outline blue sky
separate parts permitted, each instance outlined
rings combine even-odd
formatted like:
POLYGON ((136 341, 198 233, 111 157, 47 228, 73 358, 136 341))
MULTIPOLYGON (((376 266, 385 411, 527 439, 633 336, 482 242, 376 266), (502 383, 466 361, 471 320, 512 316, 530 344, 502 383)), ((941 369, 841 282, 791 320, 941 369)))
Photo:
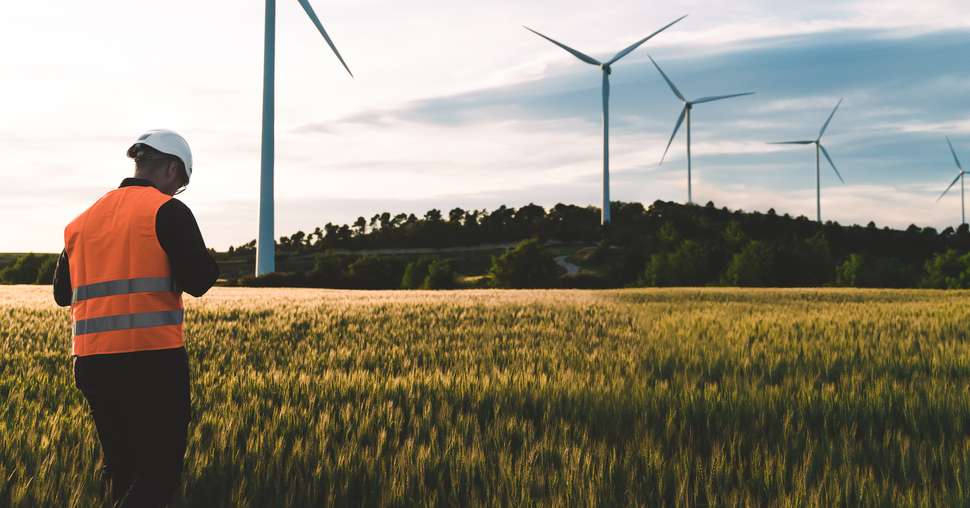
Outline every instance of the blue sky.
MULTIPOLYGON (((415 1, 405 9, 389 1, 315 2, 316 9, 357 77, 347 79, 295 2, 278 2, 277 232, 281 234, 388 210, 421 213, 429 208, 491 208, 508 205, 600 202, 600 72, 522 29, 523 23, 593 56, 604 58, 682 14, 692 15, 614 66, 612 104, 612 194, 617 201, 686 200, 685 145, 681 131, 663 167, 657 164, 681 107, 646 57, 651 54, 684 93, 691 97, 757 90, 757 95, 695 107, 693 135, 695 202, 814 216, 814 156, 811 147, 776 147, 766 141, 814 138, 836 101, 846 98, 824 140, 847 183, 843 186, 828 168, 822 173, 823 217, 846 223, 951 226, 959 222, 959 193, 935 200, 957 172, 943 137, 950 135, 963 161, 970 163, 970 65, 970 7, 958 2, 865 1, 800 3, 756 1, 675 3, 655 10, 623 0, 590 13, 587 3, 570 0, 521 3, 496 0, 471 3, 415 1)), ((18 49, 0 54, 0 65, 13 70, 0 86, 0 147, 5 156, 0 211, 4 218, 0 251, 58 251, 63 225, 132 170, 123 152, 140 131, 161 126, 183 131, 196 152, 196 178, 182 198, 194 209, 208 242, 219 249, 255 238, 257 211, 262 4, 176 1, 164 6, 104 2, 89 10, 56 2, 18 3, 0 23, 0 44, 18 49)))

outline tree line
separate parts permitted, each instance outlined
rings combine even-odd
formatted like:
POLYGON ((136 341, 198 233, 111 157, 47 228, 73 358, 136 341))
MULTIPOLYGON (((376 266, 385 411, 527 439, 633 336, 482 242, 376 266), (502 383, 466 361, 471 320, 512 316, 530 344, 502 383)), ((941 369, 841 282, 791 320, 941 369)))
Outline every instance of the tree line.
MULTIPOLYGON (((712 203, 700 206, 658 201, 647 207, 639 203, 613 202, 613 224, 600 226, 598 208, 559 204, 548 210, 533 203, 518 209, 502 206, 493 211, 453 209, 446 218, 439 210, 430 210, 420 218, 412 214, 375 214, 370 220, 360 217, 352 224, 339 226, 329 223, 310 234, 300 232, 280 239, 278 248, 285 252, 326 252, 336 249, 387 249, 413 247, 448 247, 535 240, 534 268, 544 275, 543 287, 703 286, 708 285, 794 287, 829 286, 911 288, 970 288, 970 230, 967 225, 942 230, 912 225, 902 231, 874 224, 845 226, 833 221, 820 224, 803 216, 778 215, 773 209, 764 213, 718 208, 712 203), (569 277, 556 270, 550 256, 542 256, 541 244, 552 240, 587 243, 593 247, 581 260, 585 271, 569 277)), ((500 287, 535 287, 536 281, 499 280, 495 258, 487 273, 493 284, 500 287)), ((388 278, 381 287, 413 287, 389 280, 403 275, 408 263, 399 263, 397 270, 383 269, 388 278)), ((343 267, 344 285, 353 285, 353 271, 343 267)), ((235 249, 237 253, 253 252, 254 241, 235 249)))
POLYGON ((56 267, 57 255, 28 253, 17 257, 7 265, 0 269, 0 284, 52 284, 54 272, 56 267))
MULTIPOLYGON (((479 245, 493 243, 506 243, 533 237, 566 241, 596 241, 600 238, 599 208, 559 204, 548 210, 533 203, 516 209, 502 205, 493 211, 453 208, 446 216, 438 209, 429 210, 423 216, 401 213, 394 215, 388 212, 376 214, 369 219, 360 216, 351 224, 338 225, 330 222, 308 233, 301 231, 279 238, 276 249, 284 251, 296 251, 333 249, 438 248, 479 245)), ((237 247, 230 247, 230 252, 242 253, 255 251, 257 241, 253 240, 237 247)))
MULTIPOLYGON (((259 278, 233 275, 226 283, 250 286, 299 286, 372 289, 478 287, 607 287, 712 285, 794 287, 825 286, 911 288, 970 288, 970 228, 966 225, 941 230, 913 225, 903 230, 868 225, 843 226, 836 222, 816 223, 803 216, 778 215, 774 210, 756 212, 656 201, 647 208, 639 203, 614 202, 612 225, 599 225, 599 208, 560 204, 548 209, 532 204, 517 208, 502 206, 492 211, 455 208, 446 215, 433 208, 423 215, 381 213, 343 225, 329 223, 307 234, 302 231, 280 238, 277 247, 282 272, 259 278), (356 252, 377 249, 458 247, 518 243, 515 248, 480 262, 467 253, 406 256, 356 252), (585 247, 574 254, 572 261, 584 268, 579 274, 565 275, 545 246, 554 241, 585 247), (303 267, 288 266, 289 259, 310 259, 303 267)), ((0 284, 50 283, 57 256, 25 253, 0 269, 0 284)), ((255 250, 255 240, 217 255, 219 263, 248 273, 255 250)))

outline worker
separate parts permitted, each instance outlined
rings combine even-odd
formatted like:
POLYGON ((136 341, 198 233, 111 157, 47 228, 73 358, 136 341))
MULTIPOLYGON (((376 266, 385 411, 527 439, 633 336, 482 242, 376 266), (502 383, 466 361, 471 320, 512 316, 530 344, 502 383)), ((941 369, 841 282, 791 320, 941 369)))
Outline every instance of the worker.
POLYGON ((191 150, 183 137, 169 130, 152 130, 138 137, 126 154, 135 161, 134 178, 125 178, 119 187, 105 194, 67 226, 64 233, 65 246, 55 269, 54 294, 58 306, 71 306, 75 384, 88 403, 102 449, 101 491, 114 507, 155 507, 169 504, 180 483, 191 411, 188 356, 183 341, 183 291, 200 298, 218 279, 219 269, 206 247, 194 216, 186 205, 173 197, 187 187, 193 172, 191 150))

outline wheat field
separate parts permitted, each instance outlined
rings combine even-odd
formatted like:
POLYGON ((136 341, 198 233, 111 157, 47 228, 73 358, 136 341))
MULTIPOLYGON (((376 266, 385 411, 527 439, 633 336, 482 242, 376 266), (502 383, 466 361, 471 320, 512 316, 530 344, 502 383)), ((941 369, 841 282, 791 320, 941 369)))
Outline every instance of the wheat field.
MULTIPOLYGON (((187 343, 192 369, 194 414, 178 506, 825 506, 968 506, 970 495, 970 293, 917 291, 682 289, 665 290, 393 292, 215 288, 204 299, 187 299, 187 343)), ((0 506, 91 506, 97 504, 97 444, 94 427, 70 373, 68 310, 54 307, 49 287, 0 287, 0 506)))

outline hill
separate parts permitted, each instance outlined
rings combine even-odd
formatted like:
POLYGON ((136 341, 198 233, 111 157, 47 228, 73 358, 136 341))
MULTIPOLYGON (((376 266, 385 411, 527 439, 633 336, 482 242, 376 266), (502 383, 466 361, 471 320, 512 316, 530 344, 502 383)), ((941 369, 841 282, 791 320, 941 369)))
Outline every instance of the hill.
MULTIPOLYGON (((277 244, 277 273, 258 278, 251 276, 255 260, 255 240, 214 254, 222 272, 221 284, 251 286, 290 286, 375 289, 471 287, 565 287, 598 288, 642 286, 713 286, 809 287, 813 286, 970 288, 970 230, 966 225, 942 230, 912 225, 902 231, 873 224, 845 226, 833 221, 819 224, 803 216, 778 215, 775 211, 757 212, 658 201, 650 204, 614 202, 612 225, 599 226, 599 208, 560 204, 548 209, 532 204, 517 208, 502 206, 492 211, 455 208, 446 214, 433 208, 419 218, 413 214, 383 212, 342 225, 328 223, 308 233, 301 231, 280 238, 277 244)), ((52 263, 50 256, 0 255, 0 283, 48 281, 52 263)))
POLYGON ((397 278, 423 258, 450 262, 459 286, 481 286, 495 283, 495 266, 512 244, 533 238, 543 246, 529 266, 536 267, 555 263, 562 273, 543 285, 551 287, 705 286, 714 285, 790 287, 823 286, 955 288, 970 286, 970 230, 966 225, 941 231, 913 225, 902 231, 874 224, 845 226, 833 221, 819 224, 804 217, 718 208, 712 203, 701 206, 658 201, 650 204, 614 202, 612 225, 599 226, 599 208, 559 204, 548 210, 532 204, 517 209, 503 206, 493 211, 453 209, 446 216, 436 209, 423 215, 382 213, 344 225, 328 224, 308 234, 300 231, 278 242, 278 267, 282 273, 255 280, 246 273, 254 266, 255 240, 219 255, 220 265, 230 269, 223 273, 239 285, 288 285, 390 288, 402 287, 397 278), (383 273, 383 279, 359 280, 364 266, 383 273))

